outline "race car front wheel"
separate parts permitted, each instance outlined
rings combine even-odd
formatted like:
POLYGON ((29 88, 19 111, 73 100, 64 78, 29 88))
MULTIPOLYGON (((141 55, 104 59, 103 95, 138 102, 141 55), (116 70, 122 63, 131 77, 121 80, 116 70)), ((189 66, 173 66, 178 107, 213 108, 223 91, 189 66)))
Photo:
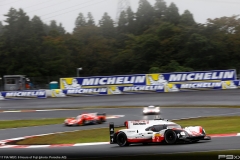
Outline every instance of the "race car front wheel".
POLYGON ((165 141, 167 144, 174 144, 175 143, 177 139, 177 135, 176 134, 173 130, 169 129, 170 130, 166 130, 164 135, 165 141))
POLYGON ((116 138, 117 142, 117 144, 122 147, 124 146, 128 146, 129 144, 127 141, 127 137, 125 133, 124 132, 120 132, 117 136, 117 140, 116 138))

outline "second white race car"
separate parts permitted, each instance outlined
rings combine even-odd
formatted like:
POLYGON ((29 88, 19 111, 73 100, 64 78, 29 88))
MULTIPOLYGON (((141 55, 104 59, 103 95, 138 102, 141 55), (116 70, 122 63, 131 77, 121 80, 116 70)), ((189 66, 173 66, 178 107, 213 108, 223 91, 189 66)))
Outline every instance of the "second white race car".
POLYGON ((143 115, 147 115, 152 114, 156 115, 157 113, 157 115, 161 113, 160 111, 160 107, 156 107, 156 106, 151 105, 147 107, 144 107, 143 110, 143 115))

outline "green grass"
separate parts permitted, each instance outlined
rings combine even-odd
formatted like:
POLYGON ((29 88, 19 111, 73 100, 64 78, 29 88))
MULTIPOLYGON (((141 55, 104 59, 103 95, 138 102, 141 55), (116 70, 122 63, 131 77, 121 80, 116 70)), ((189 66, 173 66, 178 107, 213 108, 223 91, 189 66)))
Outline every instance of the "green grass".
POLYGON ((232 133, 239 132, 240 134, 240 116, 217 116, 215 117, 199 118, 188 120, 173 121, 183 126, 191 126, 198 125, 203 126, 207 133, 207 134, 224 133, 232 133))
POLYGON ((1 120, 0 123, 0 129, 14 128, 25 127, 40 126, 45 125, 49 125, 63 123, 65 118, 56 118, 54 119, 45 119, 29 120, 1 120))
MULTIPOLYGON (((21 145, 28 144, 26 145, 41 144, 70 144, 77 143, 98 142, 104 142, 109 141, 109 129, 107 128, 101 128, 97 129, 85 130, 78 131, 61 133, 38 137, 26 139, 21 141, 18 141, 17 144, 21 145)), ((199 125, 203 126, 207 133, 207 134, 226 133, 236 133, 240 132, 240 116, 231 116, 227 117, 223 116, 225 117, 220 117, 202 118, 186 120, 181 120, 173 121, 184 127, 185 126, 190 126, 199 125)), ((122 128, 115 128, 115 131, 120 129, 122 128)))

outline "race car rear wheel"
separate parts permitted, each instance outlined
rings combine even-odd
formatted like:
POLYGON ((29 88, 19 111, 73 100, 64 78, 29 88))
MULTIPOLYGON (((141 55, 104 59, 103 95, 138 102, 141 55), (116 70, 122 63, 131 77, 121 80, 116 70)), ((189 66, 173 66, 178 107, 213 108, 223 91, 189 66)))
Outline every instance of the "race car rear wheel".
POLYGON ((83 119, 81 124, 82 126, 86 125, 86 121, 84 120, 83 119))
POLYGON ((98 124, 102 124, 103 123, 103 119, 102 118, 98 120, 98 124))
POLYGON ((127 142, 127 137, 125 133, 124 132, 120 132, 117 136, 116 141, 117 139, 117 143, 120 147, 127 146, 130 144, 127 142))
POLYGON ((174 131, 169 129, 170 130, 166 130, 164 135, 165 141, 167 144, 174 144, 175 143, 177 139, 177 135, 176 134, 174 131))

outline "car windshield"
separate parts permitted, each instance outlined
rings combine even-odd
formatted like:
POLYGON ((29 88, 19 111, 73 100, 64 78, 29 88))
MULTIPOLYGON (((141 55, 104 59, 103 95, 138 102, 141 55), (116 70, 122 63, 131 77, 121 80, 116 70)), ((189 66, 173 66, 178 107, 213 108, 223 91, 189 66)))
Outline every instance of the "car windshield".
POLYGON ((148 108, 154 108, 156 106, 148 106, 148 108))
POLYGON ((167 128, 168 129, 179 128, 183 128, 179 125, 168 125, 167 128))
POLYGON ((82 116, 80 115, 76 117, 76 121, 77 120, 81 119, 82 116))

